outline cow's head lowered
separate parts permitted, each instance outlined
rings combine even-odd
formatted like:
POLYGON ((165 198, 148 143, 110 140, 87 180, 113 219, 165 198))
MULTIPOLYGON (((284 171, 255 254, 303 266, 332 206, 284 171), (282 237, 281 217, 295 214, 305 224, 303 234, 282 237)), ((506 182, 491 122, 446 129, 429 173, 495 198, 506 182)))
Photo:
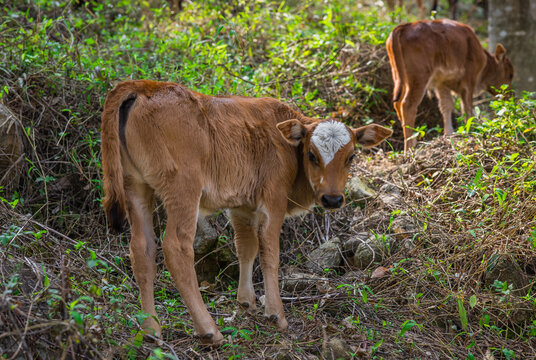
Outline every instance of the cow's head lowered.
POLYGON ((377 145, 387 138, 392 135, 392 130, 375 124, 369 125, 356 129, 352 129, 340 122, 330 120, 306 124, 293 118, 276 125, 287 142, 294 146, 303 145, 303 161, 305 174, 309 181, 314 193, 315 202, 325 208, 338 208, 344 205, 344 188, 347 181, 351 163, 355 156, 354 153, 355 145, 359 144, 367 148, 377 145))
POLYGON ((496 47, 495 52, 493 55, 493 61, 495 61, 497 66, 493 67, 493 71, 484 71, 482 78, 479 82, 487 88, 479 90, 486 90, 493 95, 497 95, 497 89, 500 89, 503 84, 506 84, 510 86, 514 75, 514 69, 510 59, 506 55, 506 50, 503 45, 499 43, 496 47))

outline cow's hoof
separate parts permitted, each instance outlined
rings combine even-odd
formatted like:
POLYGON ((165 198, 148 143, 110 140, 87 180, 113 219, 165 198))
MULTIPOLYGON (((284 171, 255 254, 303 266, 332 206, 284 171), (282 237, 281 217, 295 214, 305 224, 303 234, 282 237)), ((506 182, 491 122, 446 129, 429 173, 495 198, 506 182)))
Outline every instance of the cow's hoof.
POLYGON ((279 329, 279 330, 283 331, 287 329, 288 328, 288 324, 285 318, 283 317, 279 317, 278 315, 274 314, 273 315, 267 316, 266 316, 270 322, 277 325, 279 329))
POLYGON ((223 342, 223 335, 218 331, 215 333, 208 333, 200 336, 201 342, 203 345, 214 346, 220 346, 223 342))
POLYGON ((253 303, 246 301, 242 301, 241 303, 240 301, 240 305, 247 313, 252 314, 256 313, 255 312, 256 307, 254 301, 253 303))
POLYGON ((144 334, 144 338, 150 339, 153 338, 161 338, 161 327, 159 323, 152 317, 148 317, 150 318, 145 319, 142 325, 143 332, 144 334))

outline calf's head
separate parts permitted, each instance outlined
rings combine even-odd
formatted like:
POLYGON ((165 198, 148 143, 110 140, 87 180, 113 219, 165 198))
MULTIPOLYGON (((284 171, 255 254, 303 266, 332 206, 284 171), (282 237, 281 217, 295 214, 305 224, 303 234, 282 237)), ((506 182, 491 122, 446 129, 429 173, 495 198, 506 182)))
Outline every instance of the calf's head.
POLYGON ((338 208, 344 205, 344 188, 347 181, 351 163, 355 156, 354 151, 355 145, 359 144, 366 148, 373 147, 392 135, 392 130, 375 124, 369 125, 356 129, 352 129, 340 122, 330 120, 317 122, 310 124, 305 124, 298 120, 292 119, 278 124, 277 127, 287 142, 294 146, 302 145, 302 151, 304 171, 313 191, 316 204, 328 208, 338 208))

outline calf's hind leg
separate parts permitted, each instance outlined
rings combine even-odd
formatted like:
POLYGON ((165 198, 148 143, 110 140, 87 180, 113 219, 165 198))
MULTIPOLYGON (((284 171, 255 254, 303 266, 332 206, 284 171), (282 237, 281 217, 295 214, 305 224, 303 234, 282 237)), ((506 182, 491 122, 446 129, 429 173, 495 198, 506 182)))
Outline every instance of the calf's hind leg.
POLYGON ((130 255, 133 272, 140 292, 142 310, 149 315, 142 323, 142 327, 146 333, 157 336, 161 336, 161 327, 157 320, 157 316, 154 303, 154 281, 156 273, 156 267, 155 258, 156 250, 155 237, 152 220, 153 202, 153 191, 149 186, 139 183, 126 185, 126 190, 129 220, 131 227, 130 255))
POLYGON ((416 114, 419 105, 424 97, 426 88, 426 83, 415 82, 410 85, 404 95, 400 109, 401 116, 400 120, 402 124, 404 139, 404 153, 415 146, 417 142, 416 138, 412 136, 414 131, 416 114))
POLYGON ((222 343, 223 337, 207 310, 200 294, 194 264, 194 254, 193 245, 196 229, 199 204, 201 193, 200 181, 184 176, 169 183, 166 193, 171 195, 163 199, 167 213, 168 221, 163 242, 163 249, 166 265, 192 317, 195 330, 204 344, 216 345, 222 343), (176 189, 181 189, 180 198, 176 189))

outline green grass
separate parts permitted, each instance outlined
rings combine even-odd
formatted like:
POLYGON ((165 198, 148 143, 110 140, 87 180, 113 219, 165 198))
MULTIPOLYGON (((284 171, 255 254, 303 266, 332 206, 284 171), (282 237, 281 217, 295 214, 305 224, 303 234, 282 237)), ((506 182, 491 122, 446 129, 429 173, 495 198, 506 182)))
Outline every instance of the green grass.
MULTIPOLYGON (((341 337, 357 359, 365 342, 367 356, 374 359, 442 358, 479 359, 488 351, 499 360, 533 357, 536 334, 534 283, 535 218, 536 102, 534 94, 500 98, 477 111, 478 117, 462 122, 452 143, 435 140, 408 158, 386 146, 387 155, 367 153, 359 167, 368 167, 375 189, 385 182, 398 186, 406 201, 397 209, 387 211, 378 201, 363 209, 352 204, 331 217, 333 233, 345 240, 365 230, 389 247, 380 262, 349 278, 351 266, 327 270, 301 292, 283 294, 299 300, 284 303, 291 330, 282 334, 267 324, 260 316, 244 316, 235 304, 237 280, 223 270, 203 291, 203 298, 221 328, 228 331, 228 343, 220 349, 203 349, 194 337, 192 321, 158 254, 159 271, 155 291, 158 314, 164 325, 164 341, 155 344, 142 340, 139 324, 146 315, 140 311, 138 291, 130 270, 128 235, 109 236, 100 202, 103 197, 100 170, 100 115, 106 94, 118 81, 143 78, 175 81, 208 95, 231 94, 280 97, 310 116, 333 117, 354 124, 374 122, 397 125, 390 101, 390 75, 383 44, 396 23, 413 17, 400 11, 390 16, 381 7, 349 1, 253 2, 194 1, 181 13, 172 15, 165 1, 136 2, 119 0, 91 1, 86 3, 20 0, 0 5, 0 101, 20 117, 27 145, 21 181, 0 188, 0 319, 6 328, 0 334, 0 358, 11 358, 19 343, 26 354, 48 351, 52 357, 70 356, 164 359, 178 357, 248 358, 321 356, 327 347, 324 338, 341 337), (506 259, 519 267, 527 282, 524 292, 507 278, 485 279, 506 259), (417 230, 394 247, 390 243, 400 235, 392 224, 399 218, 414 220, 417 230), (386 267, 388 276, 372 280, 369 275, 379 265, 386 267), (415 168, 402 173, 400 165, 415 168)), ((306 271, 304 264, 322 229, 310 221, 313 216, 321 225, 325 216, 317 214, 285 223, 281 269, 306 271)), ((223 212, 213 219, 220 227, 220 245, 233 252, 232 231, 223 212)), ((154 216, 158 234, 162 234, 165 216, 159 208, 154 216)), ((427 139, 438 134, 431 124, 418 127, 427 139)), ((256 267, 255 278, 260 281, 260 270, 256 267)))

